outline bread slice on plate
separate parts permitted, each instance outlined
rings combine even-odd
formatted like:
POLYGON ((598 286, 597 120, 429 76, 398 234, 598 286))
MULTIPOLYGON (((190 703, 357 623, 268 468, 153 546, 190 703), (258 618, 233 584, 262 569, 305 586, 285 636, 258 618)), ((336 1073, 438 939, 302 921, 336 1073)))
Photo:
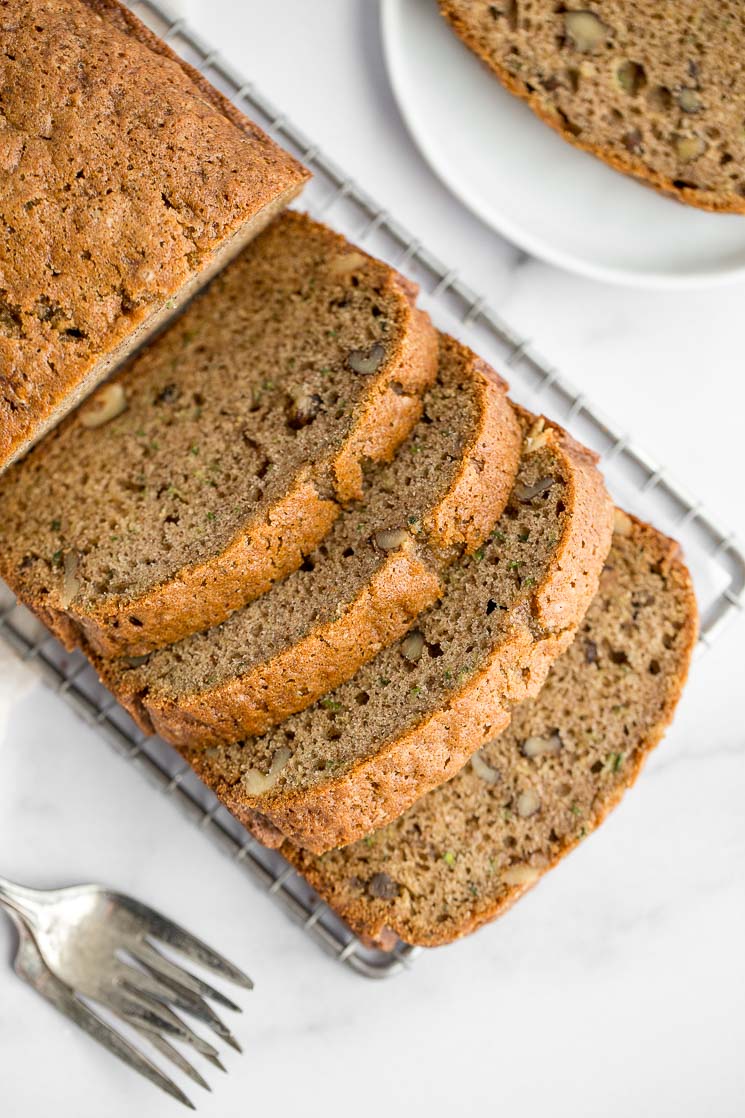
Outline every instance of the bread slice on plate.
POLYGON ((422 614, 408 636, 383 651, 329 695, 264 736, 198 750, 181 747, 182 753, 234 814, 266 841, 278 841, 278 832, 317 853, 350 842, 398 816, 421 795, 450 777, 484 744, 509 723, 511 706, 539 688, 551 663, 568 644, 594 593, 611 538, 612 508, 593 457, 556 426, 519 411, 525 440, 518 476, 504 513, 482 547, 444 573, 441 600, 422 614))
POLYGON ((127 659, 98 660, 99 675, 147 732, 156 732, 170 742, 195 747, 262 733, 285 717, 308 706, 348 678, 382 648, 404 635, 416 616, 441 594, 441 570, 465 551, 474 551, 484 540, 506 504, 518 466, 522 439, 520 424, 506 396, 506 385, 472 351, 441 335, 438 381, 425 397, 423 417, 392 463, 375 466, 368 475, 364 502, 350 506, 298 571, 235 613, 221 625, 131 663, 127 659))
POLYGON ((606 163, 688 204, 712 211, 745 212, 745 134, 743 127, 745 24, 740 3, 709 0, 691 5, 668 0, 602 0, 587 4, 558 4, 544 0, 439 0, 443 15, 468 46, 483 59, 509 91, 526 101, 533 111, 572 144, 603 159, 606 163))
POLYGON ((300 565, 331 528, 342 503, 362 496, 363 462, 388 460, 422 414, 421 394, 437 375, 437 336, 427 316, 414 305, 415 288, 386 265, 363 254, 331 230, 297 213, 279 218, 220 274, 174 325, 0 481, 0 575, 68 647, 82 641, 99 653, 140 655, 218 623, 300 565))
POLYGON ((650 527, 619 513, 612 547, 597 594, 571 647, 553 666, 541 693, 515 709, 510 727, 481 750, 450 782, 424 796, 401 818, 359 842, 319 858, 285 843, 283 853, 357 933, 385 947, 397 938, 430 947, 453 941, 500 915, 600 823, 632 783, 672 717, 686 677, 697 631, 697 612, 690 577, 675 544, 650 527))
POLYGON ((300 190, 309 173, 143 26, 127 9, 112 0, 10 0, 2 5, 0 168, 3 220, 0 235, 0 469, 17 458, 234 255, 300 190))

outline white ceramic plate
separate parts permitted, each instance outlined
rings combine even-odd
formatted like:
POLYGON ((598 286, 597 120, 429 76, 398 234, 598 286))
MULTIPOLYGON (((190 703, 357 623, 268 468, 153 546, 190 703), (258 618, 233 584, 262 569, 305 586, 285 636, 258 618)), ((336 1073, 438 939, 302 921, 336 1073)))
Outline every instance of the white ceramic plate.
POLYGON ((605 166, 598 160, 568 145, 516 98, 506 92, 475 55, 459 41, 439 14, 436 0, 382 0, 382 21, 384 48, 393 89, 406 123, 426 160, 454 194, 490 226, 527 251, 557 265, 601 280, 651 288, 694 288, 745 278, 745 216, 708 214, 666 198, 605 166))

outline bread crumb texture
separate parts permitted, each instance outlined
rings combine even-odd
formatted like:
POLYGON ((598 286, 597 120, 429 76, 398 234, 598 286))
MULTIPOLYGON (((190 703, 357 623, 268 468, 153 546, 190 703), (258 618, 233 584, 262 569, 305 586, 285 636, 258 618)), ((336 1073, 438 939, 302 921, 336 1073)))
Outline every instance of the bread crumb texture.
POLYGON ((437 336, 426 315, 414 308, 412 289, 387 266, 355 250, 343 237, 299 214, 287 213, 276 220, 191 303, 181 318, 0 480, 0 566, 7 583, 70 645, 82 638, 99 653, 138 655, 218 623, 301 564, 330 528, 343 502, 362 495, 362 463, 389 458, 421 415, 421 394, 437 373, 437 336))
POLYGON ((550 664, 567 644, 591 601, 610 544, 612 508, 593 458, 559 429, 520 411, 525 443, 517 479, 503 514, 482 546, 444 573, 441 599, 418 618, 414 631, 379 654, 339 688, 266 735, 200 751, 182 750, 191 763, 234 813, 251 825, 257 810, 285 835, 317 852, 352 841, 399 814, 427 790, 447 780, 481 746, 507 725, 511 705, 539 689, 550 664))
MULTIPOLYGON (((506 384, 465 346, 441 335, 438 380, 424 398, 423 416, 392 462, 375 465, 367 471, 365 500, 348 505, 322 543, 304 560, 300 568, 217 627, 142 658, 98 661, 99 674, 144 728, 176 744, 195 746, 262 733, 285 717, 308 706, 354 674, 359 667, 405 633, 417 615, 440 596, 442 569, 482 544, 509 497, 520 456, 521 426, 506 396, 506 384)), ((410 638, 410 657, 416 659, 415 637, 410 638)))
POLYGON ((568 141, 604 159, 607 163, 689 204, 712 210, 745 212, 745 132, 742 108, 745 96, 745 8, 736 0, 704 0, 698 4, 669 0, 602 0, 588 4, 559 4, 545 0, 440 0, 441 11, 460 37, 485 61, 508 89, 528 102, 531 108, 568 141))
POLYGON ((432 947, 460 937, 498 916, 599 824, 636 778, 649 751, 656 745, 671 718, 685 680, 697 632, 697 615, 690 577, 671 540, 624 515, 600 581, 600 588, 570 648, 553 666, 541 692, 515 709, 509 729, 484 746, 452 780, 420 799, 404 816, 353 845, 316 857, 286 843, 282 851, 357 932, 386 946, 396 937, 432 947))

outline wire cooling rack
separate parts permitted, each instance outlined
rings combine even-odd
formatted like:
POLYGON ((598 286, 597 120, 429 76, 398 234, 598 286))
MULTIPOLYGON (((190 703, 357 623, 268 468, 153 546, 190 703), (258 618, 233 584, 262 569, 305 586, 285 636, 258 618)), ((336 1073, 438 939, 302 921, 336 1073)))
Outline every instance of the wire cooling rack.
MULTIPOLYGON (((745 607, 745 555, 730 532, 709 515, 701 503, 669 477, 665 470, 598 411, 537 349, 532 341, 517 334, 481 297, 358 186, 300 130, 236 72, 181 19, 175 19, 154 0, 137 0, 128 4, 143 21, 314 172, 314 179, 302 196, 301 206, 419 282, 423 301, 438 327, 459 336, 499 369, 507 372, 513 396, 527 407, 553 416, 600 454, 606 479, 616 502, 681 540, 694 580, 701 612, 700 652, 711 645, 732 613, 745 607)), ((244 830, 169 746, 155 738, 146 738, 96 678, 81 653, 67 654, 0 582, 0 636, 27 661, 34 662, 49 685, 159 790, 168 796, 300 924, 307 934, 338 960, 365 977, 385 977, 402 972, 417 950, 401 942, 389 953, 366 948, 277 853, 265 849, 244 830)))

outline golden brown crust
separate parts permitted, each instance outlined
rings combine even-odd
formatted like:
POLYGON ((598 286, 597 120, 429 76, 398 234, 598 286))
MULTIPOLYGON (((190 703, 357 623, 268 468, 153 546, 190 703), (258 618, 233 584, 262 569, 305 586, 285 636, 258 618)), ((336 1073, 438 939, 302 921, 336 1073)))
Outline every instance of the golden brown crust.
POLYGON ((4 310, 11 328, 0 331, 0 469, 15 460, 171 314, 171 302, 194 291, 301 189, 309 174, 122 7, 114 1, 16 0, 4 8, 6 51, 0 70, 5 89, 0 174, 6 179, 4 219, 12 233, 0 247, 4 310), (124 132, 128 81, 135 140, 128 151, 124 132), (162 111, 170 127, 161 133, 150 118, 162 111))
POLYGON ((522 433, 512 405, 506 397, 508 386, 488 364, 451 338, 443 337, 443 343, 450 351, 459 353, 482 378, 479 388, 480 427, 475 431, 473 440, 447 493, 424 523, 432 547, 443 554, 453 547, 464 548, 468 554, 480 546, 507 502, 519 463, 522 439, 522 433))
POLYGON ((569 130, 560 116, 546 111, 537 92, 511 74, 485 51, 477 36, 446 0, 438 0, 441 12, 458 36, 485 64, 507 90, 528 105, 535 115, 573 146, 600 159, 609 166, 675 200, 709 212, 745 214, 745 197, 733 193, 725 198, 717 192, 694 187, 679 186, 670 178, 654 170, 631 152, 626 153, 586 141, 569 130))
MULTIPOLYGON (((560 631, 576 625, 584 615, 596 591, 598 578, 597 557, 605 558, 610 545, 612 526, 612 508, 597 469, 598 456, 573 438, 562 428, 542 416, 544 432, 553 432, 552 437, 571 467, 567 472, 567 504, 571 514, 569 530, 564 533, 553 554, 545 579, 533 596, 533 616, 544 629, 551 631, 560 631)), ((529 413, 518 407, 517 412, 528 419, 529 413)))
POLYGON ((359 411, 359 418, 342 447, 336 452, 330 464, 336 496, 343 503, 363 497, 363 477, 362 466, 365 461, 388 461, 419 420, 422 410, 422 394, 435 380, 438 361, 438 336, 428 315, 416 305, 418 287, 397 272, 392 272, 389 279, 392 289, 398 292, 406 312, 406 323, 394 352, 379 375, 368 398, 359 411))
MULTIPOLYGON (((428 715, 412 729, 387 741, 374 755, 357 761, 342 776, 305 788, 257 796, 248 795, 240 784, 219 781, 214 789, 233 814, 250 827, 258 812, 293 843, 319 854, 334 847, 346 845, 402 814, 415 800, 453 775, 489 737, 495 737, 509 722, 511 706, 538 691, 552 663, 568 645, 597 588, 600 573, 611 543, 613 510, 601 476, 593 463, 593 455, 574 441, 559 426, 544 420, 546 439, 562 462, 564 472, 573 482, 567 488, 567 514, 547 580, 532 592, 530 606, 522 598, 506 620, 506 634, 480 669, 452 691, 447 708, 428 715)), ((188 750, 187 757, 200 775, 209 775, 198 754, 188 750)))
POLYGON ((440 570, 464 550, 471 551, 481 544, 506 505, 520 458, 522 431, 506 394, 507 385, 489 366, 453 339, 441 335, 442 361, 462 363, 461 379, 469 377, 478 419, 463 449, 461 461, 449 487, 424 522, 427 544, 437 554, 424 556, 416 549, 403 549, 387 557, 353 599, 331 620, 312 628, 300 641, 247 671, 203 691, 188 692, 175 697, 152 688, 143 693, 120 686, 118 674, 103 660, 97 661, 98 672, 146 732, 155 732, 174 745, 193 748, 264 733, 269 727, 309 705, 353 675, 375 653, 403 636, 415 618, 441 594, 440 570))
MULTIPOLYGON (((241 112, 235 105, 204 77, 202 73, 188 63, 163 40, 148 28, 132 11, 117 0, 80 0, 83 4, 115 26, 146 46, 154 53, 176 63, 205 98, 239 129, 262 143, 273 153, 278 154, 282 163, 292 159, 284 149, 277 147, 262 129, 241 112)), ((293 161, 305 180, 310 179, 310 172, 299 163, 293 161)))
MULTIPOLYGON (((417 927, 392 909, 384 916, 379 905, 369 903, 364 896, 353 897, 343 880, 327 869, 322 860, 286 842, 281 852, 322 896, 365 941, 388 950, 400 939, 430 947, 443 945, 471 933, 502 915, 534 884, 516 885, 494 897, 485 896, 465 905, 446 922, 417 927)), ((649 754, 658 743, 671 720, 685 683, 698 631, 697 606, 689 572, 680 558, 678 545, 645 523, 630 518, 634 540, 654 564, 664 572, 685 603, 685 616, 677 643, 677 668, 662 684, 659 706, 651 722, 643 727, 641 739, 636 743, 623 779, 604 797, 598 797, 592 816, 580 834, 574 833, 561 844, 555 854, 540 870, 541 876, 556 865, 588 834, 597 828, 636 780, 649 754)), ((261 837, 272 840, 271 832, 262 833, 259 822, 254 824, 261 837)), ((561 728, 562 711, 557 709, 555 723, 561 728)))

